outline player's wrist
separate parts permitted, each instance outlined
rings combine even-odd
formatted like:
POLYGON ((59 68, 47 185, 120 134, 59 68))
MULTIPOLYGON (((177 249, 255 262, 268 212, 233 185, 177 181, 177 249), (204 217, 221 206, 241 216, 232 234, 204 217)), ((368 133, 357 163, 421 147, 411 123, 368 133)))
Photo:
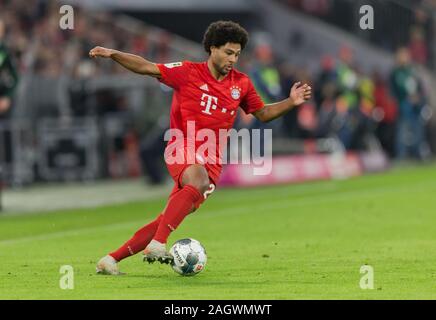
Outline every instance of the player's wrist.
POLYGON ((109 51, 109 58, 114 58, 114 57, 117 52, 116 50, 112 49, 108 49, 109 51))
POLYGON ((294 108, 292 107, 296 106, 296 104, 293 98, 291 97, 293 96, 289 96, 287 99, 287 104, 289 108, 294 108))

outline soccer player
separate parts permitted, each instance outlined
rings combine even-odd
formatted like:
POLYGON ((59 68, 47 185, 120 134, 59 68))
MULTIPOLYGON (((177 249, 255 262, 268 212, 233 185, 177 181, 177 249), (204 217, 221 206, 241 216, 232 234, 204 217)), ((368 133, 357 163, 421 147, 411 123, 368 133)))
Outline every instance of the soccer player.
POLYGON ((204 49, 209 55, 207 61, 201 62, 186 61, 164 64, 157 64, 135 55, 101 47, 95 47, 89 53, 90 57, 110 58, 133 72, 157 78, 161 82, 174 89, 170 118, 170 129, 178 129, 185 134, 183 141, 171 139, 168 143, 165 153, 165 160, 175 152, 183 155, 182 161, 166 162, 169 172, 175 183, 165 208, 157 218, 140 229, 121 247, 102 258, 97 264, 97 273, 120 275, 118 262, 143 250, 144 261, 169 263, 172 258, 166 249, 166 243, 170 233, 176 229, 187 215, 196 210, 214 190, 222 168, 220 161, 207 161, 211 158, 215 159, 221 157, 221 151, 217 148, 214 155, 208 154, 206 159, 198 154, 189 155, 189 140, 186 136, 190 122, 195 124, 195 130, 210 129, 217 133, 221 129, 231 129, 235 120, 238 107, 242 108, 245 113, 252 114, 261 121, 267 122, 277 118, 311 98, 311 88, 308 84, 295 83, 291 88, 289 97, 279 102, 265 105, 255 90, 251 81, 245 74, 236 70, 235 66, 241 53, 248 41, 248 32, 238 24, 231 21, 218 21, 209 25, 204 35, 203 41, 204 49))

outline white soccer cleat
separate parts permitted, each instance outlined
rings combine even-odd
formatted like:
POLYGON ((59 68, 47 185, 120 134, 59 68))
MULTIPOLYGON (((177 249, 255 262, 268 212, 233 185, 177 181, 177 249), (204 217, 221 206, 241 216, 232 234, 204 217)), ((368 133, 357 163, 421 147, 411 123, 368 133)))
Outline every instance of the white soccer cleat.
POLYGON ((165 244, 159 242, 155 240, 152 240, 143 251, 143 262, 148 261, 146 262, 152 263, 156 261, 167 264, 171 262, 173 259, 172 255, 167 252, 165 244))
POLYGON ((101 258, 97 264, 96 269, 97 274, 114 275, 122 275, 121 271, 120 273, 117 261, 111 256, 107 255, 102 258, 101 258))

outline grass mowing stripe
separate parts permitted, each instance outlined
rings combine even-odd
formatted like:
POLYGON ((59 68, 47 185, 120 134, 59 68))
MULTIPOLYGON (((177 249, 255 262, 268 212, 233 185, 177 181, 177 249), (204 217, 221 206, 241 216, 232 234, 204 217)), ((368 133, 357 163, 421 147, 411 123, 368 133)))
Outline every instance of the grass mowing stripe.
MULTIPOLYGON (((345 191, 332 198, 329 193, 320 198, 296 200, 292 199, 283 199, 279 202, 263 203, 256 205, 256 209, 260 211, 265 210, 271 211, 277 209, 281 209, 322 204, 348 201, 352 198, 357 198, 361 199, 375 196, 380 197, 402 191, 408 194, 419 192, 421 187, 427 187, 430 185, 436 185, 433 181, 417 183, 412 190, 410 185, 406 187, 401 186, 393 187, 384 187, 374 188, 369 191, 362 192, 362 190, 345 191)), ((10 245, 29 241, 48 240, 70 236, 80 236, 84 234, 92 233, 101 229, 109 231, 126 229, 146 223, 144 219, 120 223, 112 223, 90 228, 78 228, 60 232, 56 232, 34 236, 4 240, 0 240, 0 245, 10 245)), ((218 216, 229 215, 253 214, 253 212, 248 210, 245 205, 233 206, 229 208, 208 211, 203 214, 198 213, 195 218, 207 219, 214 218, 218 216)), ((239 198, 233 202, 240 202, 239 198)))
POLYGON ((30 219, 0 220, 0 233, 6 241, 12 237, 19 242, 0 246, 0 298, 14 299, 271 299, 428 299, 436 296, 434 285, 436 253, 433 249, 436 245, 432 226, 436 224, 434 193, 434 168, 417 169, 341 181, 315 183, 300 185, 224 190, 213 195, 201 210, 188 218, 172 237, 191 236, 200 240, 208 250, 208 264, 204 272, 193 278, 178 277, 168 266, 143 264, 139 258, 125 259, 120 269, 128 274, 123 277, 103 277, 95 275, 95 264, 99 257, 125 239, 134 230, 160 210, 166 199, 88 210, 65 211, 30 219), (74 267, 75 290, 59 289, 59 267, 66 264, 74 267), (363 275, 358 272, 363 264, 373 265, 375 272, 375 290, 361 290, 358 283, 363 275), (32 239, 32 227, 50 237, 57 231, 56 242, 32 239), (33 241, 23 240, 30 236, 33 241), (23 226, 25 232, 18 233, 23 226))

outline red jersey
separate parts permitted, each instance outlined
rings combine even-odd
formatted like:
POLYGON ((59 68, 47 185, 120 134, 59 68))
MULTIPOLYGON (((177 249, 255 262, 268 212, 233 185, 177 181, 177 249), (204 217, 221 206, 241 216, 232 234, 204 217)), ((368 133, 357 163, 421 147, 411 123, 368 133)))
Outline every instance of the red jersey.
MULTIPOLYGON (((264 104, 247 75, 234 69, 231 70, 223 80, 219 81, 212 76, 206 62, 196 63, 187 61, 164 64, 157 64, 161 74, 159 81, 174 89, 170 118, 170 129, 181 129, 186 139, 188 122, 193 121, 197 132, 202 129, 212 129, 218 139, 220 129, 231 129, 237 116, 237 110, 240 106, 247 114, 252 113, 262 108, 264 104)), ((221 171, 221 164, 217 162, 213 169, 221 171)), ((217 144, 216 154, 220 157, 221 153, 217 144)), ((203 142, 195 141, 196 147, 203 142)), ((206 164, 206 168, 211 167, 206 164)))

